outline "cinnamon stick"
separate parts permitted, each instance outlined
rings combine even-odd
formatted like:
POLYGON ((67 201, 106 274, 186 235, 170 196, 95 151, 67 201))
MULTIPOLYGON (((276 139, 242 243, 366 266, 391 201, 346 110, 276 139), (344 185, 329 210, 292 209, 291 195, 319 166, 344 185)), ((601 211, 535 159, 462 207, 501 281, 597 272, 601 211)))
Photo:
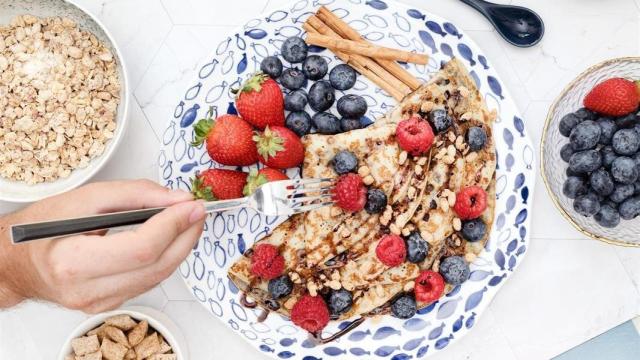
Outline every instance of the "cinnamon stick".
POLYGON ((307 36, 306 41, 308 44, 340 50, 346 52, 375 58, 400 61, 418 64, 427 64, 429 58, 425 55, 419 54, 391 48, 379 46, 367 43, 360 42, 334 37, 327 36, 317 33, 312 33, 307 36))
MULTIPOLYGON (((324 6, 321 6, 316 14, 318 18, 340 36, 347 39, 360 42, 369 43, 367 40, 363 38, 358 32, 328 9, 324 6)), ((420 81, 412 75, 401 66, 393 61, 381 59, 373 59, 382 67, 413 90, 415 90, 421 86, 420 81)))
MULTIPOLYGON (((353 54, 347 54, 353 61, 358 63, 380 77, 401 93, 405 95, 412 91, 409 87, 373 60, 364 56, 353 54)), ((321 34, 333 37, 341 37, 318 18, 312 14, 306 21, 321 34)))
MULTIPOLYGON (((365 76, 375 84, 392 96, 395 100, 399 101, 407 94, 401 92, 395 88, 387 81, 364 66, 360 62, 355 59, 356 55, 350 55, 338 50, 333 53, 344 62, 348 64, 361 74, 365 76)), ((309 34, 319 34, 319 31, 306 21, 303 25, 303 29, 309 34)))

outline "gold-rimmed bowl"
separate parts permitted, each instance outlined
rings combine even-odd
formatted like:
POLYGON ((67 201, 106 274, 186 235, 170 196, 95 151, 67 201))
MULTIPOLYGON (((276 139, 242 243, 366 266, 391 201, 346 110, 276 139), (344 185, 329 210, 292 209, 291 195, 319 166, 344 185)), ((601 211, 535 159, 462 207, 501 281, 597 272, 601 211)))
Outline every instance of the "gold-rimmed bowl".
POLYGON ((569 139, 560 134, 558 126, 563 116, 582 107, 583 100, 587 93, 597 84, 609 78, 618 77, 630 79, 640 79, 640 57, 628 57, 609 60, 600 63, 589 68, 581 74, 566 87, 552 105, 547 116, 540 145, 541 175, 551 199, 562 215, 578 230, 586 236, 609 243, 618 245, 640 247, 640 217, 633 220, 622 220, 616 228, 606 228, 601 226, 591 217, 585 217, 577 213, 573 208, 573 200, 564 196, 562 190, 563 184, 567 177, 566 172, 568 164, 563 161, 560 156, 560 150, 563 145, 569 142, 569 139))

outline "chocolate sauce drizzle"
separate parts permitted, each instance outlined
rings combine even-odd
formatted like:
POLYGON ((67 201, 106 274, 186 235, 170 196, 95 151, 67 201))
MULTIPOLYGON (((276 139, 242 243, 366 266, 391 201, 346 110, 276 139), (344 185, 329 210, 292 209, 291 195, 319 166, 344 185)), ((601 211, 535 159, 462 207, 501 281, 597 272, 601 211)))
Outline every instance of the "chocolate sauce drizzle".
POLYGON ((253 309, 254 308, 257 306, 257 302, 250 302, 248 301, 246 292, 242 291, 244 292, 241 292, 241 295, 239 300, 241 304, 245 307, 253 309))
POLYGON ((360 317, 352 322, 347 326, 343 329, 330 336, 331 337, 323 338, 321 336, 321 332, 318 332, 310 334, 311 339, 318 344, 325 344, 333 341, 345 335, 360 325, 365 321, 365 317, 360 317))

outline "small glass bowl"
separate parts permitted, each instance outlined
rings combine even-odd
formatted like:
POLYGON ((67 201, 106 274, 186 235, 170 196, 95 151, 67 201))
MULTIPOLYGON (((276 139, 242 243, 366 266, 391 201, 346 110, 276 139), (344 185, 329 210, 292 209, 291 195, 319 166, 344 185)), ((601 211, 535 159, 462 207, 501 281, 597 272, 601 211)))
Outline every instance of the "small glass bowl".
POLYGON ((563 145, 569 142, 569 139, 560 134, 558 126, 563 116, 582 107, 583 100, 587 93, 597 84, 609 78, 618 77, 630 79, 640 79, 640 57, 627 57, 608 60, 593 66, 581 74, 565 88, 550 108, 545 124, 540 147, 541 159, 541 174, 549 195, 560 212, 577 230, 589 237, 612 244, 627 246, 640 247, 640 217, 633 220, 622 220, 616 228, 606 228, 601 226, 591 217, 585 217, 577 213, 573 208, 573 200, 563 195, 562 190, 563 184, 567 177, 566 172, 568 165, 560 158, 560 150, 563 145))

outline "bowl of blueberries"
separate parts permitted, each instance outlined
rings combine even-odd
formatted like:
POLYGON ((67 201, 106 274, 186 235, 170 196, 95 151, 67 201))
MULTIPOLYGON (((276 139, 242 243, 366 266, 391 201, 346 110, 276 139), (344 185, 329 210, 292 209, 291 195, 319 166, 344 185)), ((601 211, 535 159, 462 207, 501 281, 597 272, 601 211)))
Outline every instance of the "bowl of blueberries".
POLYGON ((541 144, 541 171, 544 182, 553 201, 564 217, 582 233, 592 238, 619 245, 640 246, 640 154, 640 57, 609 60, 593 66, 580 75, 564 89, 549 111, 543 132, 541 144))

